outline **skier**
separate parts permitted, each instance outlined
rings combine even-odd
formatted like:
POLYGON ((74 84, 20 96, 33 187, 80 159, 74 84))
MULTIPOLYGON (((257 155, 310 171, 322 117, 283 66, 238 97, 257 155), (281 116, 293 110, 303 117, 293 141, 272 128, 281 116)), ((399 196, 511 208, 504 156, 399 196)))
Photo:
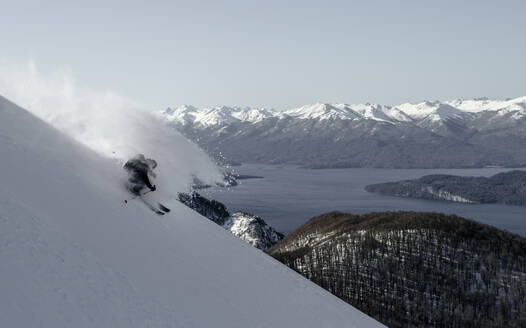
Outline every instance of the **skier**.
MULTIPOLYGON (((157 166, 157 162, 150 158, 146 158, 143 154, 139 154, 125 163, 124 168, 129 173, 128 183, 127 187, 130 192, 136 196, 133 198, 138 198, 151 210, 159 215, 163 215, 171 211, 169 208, 158 202, 156 207, 143 197, 145 193, 141 194, 142 190, 146 187, 150 188, 151 192, 157 189, 150 181, 150 177, 154 178, 157 176, 152 172, 157 166)), ((124 204, 128 204, 128 200, 124 200, 124 204)))
MULTIPOLYGON (((156 191, 156 186, 150 182, 150 176, 154 178, 157 177, 153 171, 157 166, 157 162, 153 159, 147 158, 142 154, 138 154, 138 155, 127 161, 123 168, 128 171, 129 177, 127 186, 129 191, 142 201, 148 208, 157 214, 163 215, 169 212, 171 210, 159 202, 156 206, 152 205, 150 201, 146 200, 143 196, 147 193, 140 194, 142 190, 147 187, 152 191, 156 191)), ((126 205, 128 203, 126 199, 125 201, 126 205)))
POLYGON ((127 186, 130 191, 131 192, 136 195, 140 195, 141 191, 147 186, 151 191, 156 191, 156 186, 151 183, 149 177, 155 178, 156 176, 153 170, 157 167, 157 163, 155 160, 147 158, 142 154, 138 154, 138 155, 127 161, 125 165, 124 164, 124 169, 128 171, 129 175, 128 185, 127 186))

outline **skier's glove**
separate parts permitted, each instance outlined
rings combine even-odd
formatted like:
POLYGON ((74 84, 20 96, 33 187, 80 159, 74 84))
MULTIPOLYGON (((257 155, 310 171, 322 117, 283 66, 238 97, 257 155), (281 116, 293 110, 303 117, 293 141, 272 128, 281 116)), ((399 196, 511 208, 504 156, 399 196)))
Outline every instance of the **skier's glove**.
POLYGON ((151 191, 155 191, 156 190, 156 186, 154 184, 151 189, 150 187, 151 191))

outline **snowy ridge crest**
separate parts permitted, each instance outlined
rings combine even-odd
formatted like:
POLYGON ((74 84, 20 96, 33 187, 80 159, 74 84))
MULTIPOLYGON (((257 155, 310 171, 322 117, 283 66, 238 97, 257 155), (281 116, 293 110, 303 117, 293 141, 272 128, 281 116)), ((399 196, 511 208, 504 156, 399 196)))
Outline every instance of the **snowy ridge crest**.
POLYGON ((371 120, 391 123, 410 122, 423 120, 432 121, 438 121, 452 119, 469 119, 482 112, 496 112, 501 115, 514 112, 512 119, 518 119, 526 116, 526 96, 504 100, 490 100, 485 98, 464 100, 438 101, 425 101, 417 103, 406 103, 395 106, 390 106, 375 104, 342 104, 316 103, 282 111, 278 111, 261 108, 219 106, 199 108, 188 105, 184 105, 173 108, 169 108, 158 113, 168 121, 184 125, 192 125, 204 127, 241 122, 257 123, 268 118, 281 118, 290 117, 300 119, 329 120, 371 120))
POLYGON ((235 107, 222 106, 199 108, 189 105, 184 105, 173 108, 168 108, 160 113, 164 118, 171 122, 175 122, 183 125, 194 124, 206 127, 225 123, 230 124, 237 121, 256 123, 264 119, 271 117, 275 115, 273 111, 263 108, 235 107))

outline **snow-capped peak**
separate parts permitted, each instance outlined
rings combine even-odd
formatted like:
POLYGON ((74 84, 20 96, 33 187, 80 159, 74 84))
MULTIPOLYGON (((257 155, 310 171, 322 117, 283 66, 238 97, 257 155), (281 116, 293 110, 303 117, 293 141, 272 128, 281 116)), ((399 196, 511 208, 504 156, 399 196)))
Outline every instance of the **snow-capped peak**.
POLYGON ((425 102, 414 104, 410 104, 410 103, 399 105, 398 108, 409 116, 413 117, 415 119, 422 119, 428 122, 435 122, 452 119, 466 119, 472 116, 469 112, 461 110, 448 104, 437 101, 432 102, 426 101, 425 102))
POLYGON ((403 112, 397 108, 393 108, 393 107, 375 104, 364 104, 346 105, 354 111, 360 115, 364 119, 368 119, 378 121, 390 122, 393 123, 399 121, 411 121, 412 119, 407 115, 403 112))
POLYGON ((198 125, 204 127, 221 124, 230 124, 237 121, 244 121, 254 123, 258 122, 266 118, 274 115, 272 111, 264 108, 260 108, 219 106, 199 108, 187 105, 175 107, 174 109, 170 108, 160 112, 160 115, 165 117, 169 121, 185 125, 189 123, 198 125))
POLYGON ((354 119, 360 116, 345 104, 337 105, 333 105, 325 103, 314 103, 316 104, 307 105, 297 108, 285 111, 284 114, 288 115, 292 117, 303 119, 318 119, 322 120, 333 119, 354 119))
POLYGON ((468 100, 461 100, 459 99, 451 101, 447 101, 446 103, 454 107, 464 111, 478 113, 476 112, 489 111, 497 111, 504 110, 508 112, 515 111, 524 111, 526 108, 526 96, 503 100, 492 100, 485 98, 474 99, 468 100))
POLYGON ((388 106, 376 104, 367 104, 317 103, 282 111, 277 111, 260 108, 222 106, 199 108, 187 105, 180 106, 173 109, 169 108, 159 113, 167 120, 185 125, 190 123, 198 127, 205 127, 228 124, 235 122, 243 122, 256 123, 266 119, 274 117, 280 119, 287 117, 305 120, 371 120, 396 124, 402 122, 418 122, 424 120, 428 122, 436 122, 453 119, 464 120, 473 118, 475 114, 483 112, 495 112, 500 115, 511 114, 505 116, 514 119, 519 119, 526 116, 526 96, 504 100, 490 100, 485 98, 466 100, 438 101, 425 101, 417 103, 406 103, 395 106, 388 106))
POLYGON ((195 114, 198 110, 197 108, 190 105, 184 105, 174 108, 169 107, 162 112, 163 116, 170 121, 176 121, 184 125, 191 123, 195 120, 195 114))
POLYGON ((266 118, 271 117, 274 115, 273 111, 263 108, 250 108, 246 107, 236 111, 232 112, 232 116, 242 121, 246 121, 254 123, 258 122, 266 118))
POLYGON ((317 104, 303 106, 295 109, 285 111, 284 114, 301 119, 314 119, 323 120, 334 119, 351 120, 366 119, 386 122, 411 121, 411 118, 396 108, 375 104, 355 104, 351 105, 347 104, 338 104, 316 103, 317 104))
POLYGON ((425 117, 435 112, 440 106, 440 101, 425 101, 418 103, 403 103, 395 107, 399 109, 404 113, 409 116, 416 119, 420 119, 425 117))

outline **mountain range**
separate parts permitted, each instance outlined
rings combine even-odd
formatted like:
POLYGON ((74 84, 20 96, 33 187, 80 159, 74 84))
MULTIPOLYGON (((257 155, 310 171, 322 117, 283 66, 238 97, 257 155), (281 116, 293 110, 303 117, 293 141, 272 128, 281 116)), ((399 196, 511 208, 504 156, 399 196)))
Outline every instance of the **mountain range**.
POLYGON ((498 166, 517 167, 526 165, 526 101, 526 96, 503 100, 478 99, 445 101, 428 101, 389 106, 368 103, 355 105, 320 103, 282 111, 260 108, 222 106, 199 108, 187 105, 166 109, 156 113, 174 127, 215 157, 231 162, 283 164, 292 164, 312 168, 347 167, 424 168, 437 168, 498 166))

